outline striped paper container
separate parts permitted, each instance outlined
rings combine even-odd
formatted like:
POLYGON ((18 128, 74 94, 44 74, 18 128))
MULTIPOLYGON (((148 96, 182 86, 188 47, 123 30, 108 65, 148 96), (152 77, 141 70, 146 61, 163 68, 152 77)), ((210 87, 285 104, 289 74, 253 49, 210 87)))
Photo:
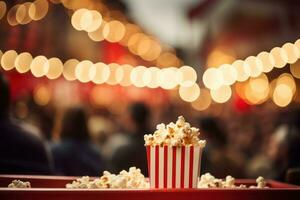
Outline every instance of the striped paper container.
POLYGON ((201 158, 202 152, 202 148, 198 146, 191 146, 173 147, 163 146, 165 147, 155 146, 146 146, 148 164, 148 168, 150 183, 150 188, 197 188, 197 183, 200 172, 201 158))

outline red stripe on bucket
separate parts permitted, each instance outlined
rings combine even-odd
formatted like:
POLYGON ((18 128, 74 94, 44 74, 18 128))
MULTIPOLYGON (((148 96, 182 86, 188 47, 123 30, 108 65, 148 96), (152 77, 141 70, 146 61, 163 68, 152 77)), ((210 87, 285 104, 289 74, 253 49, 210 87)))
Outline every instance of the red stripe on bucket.
POLYGON ((167 172, 168 166, 168 147, 166 146, 164 146, 164 184, 163 184, 165 189, 166 187, 167 189, 167 184, 168 170, 167 172))
POLYGON ((189 167, 189 188, 192 188, 193 184, 193 169, 194 165, 193 167, 194 163, 193 164, 194 156, 194 148, 192 145, 190 148, 190 158, 189 162, 190 160, 189 167))
POLYGON ((159 146, 155 146, 155 188, 158 188, 159 186, 159 146))
POLYGON ((183 188, 184 188, 184 178, 185 164, 184 166, 185 158, 185 148, 183 145, 181 148, 181 168, 180 187, 183 188))
POLYGON ((173 153, 172 168, 172 188, 175 188, 176 186, 176 147, 172 147, 173 153))
POLYGON ((150 168, 151 164, 150 161, 151 163, 150 159, 151 161, 150 156, 150 146, 146 146, 147 162, 148 160, 147 164, 148 162, 148 177, 151 177, 150 172, 151 171, 150 168))

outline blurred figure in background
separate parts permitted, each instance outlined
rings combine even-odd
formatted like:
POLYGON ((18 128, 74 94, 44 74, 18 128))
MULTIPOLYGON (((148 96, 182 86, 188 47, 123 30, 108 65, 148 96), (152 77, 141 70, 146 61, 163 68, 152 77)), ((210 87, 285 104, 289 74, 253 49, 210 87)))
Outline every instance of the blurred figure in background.
POLYGON ((288 112, 286 116, 280 116, 281 121, 278 127, 275 131, 271 136, 267 145, 262 153, 256 155, 249 163, 248 176, 252 177, 258 174, 265 176, 266 178, 273 179, 281 181, 285 181, 286 174, 289 169, 300 168, 300 113, 300 109, 296 109, 288 112))
POLYGON ((8 84, 4 77, 0 73, 0 173, 13 174, 52 174, 52 168, 51 157, 47 150, 45 145, 36 129, 26 124, 15 119, 13 119, 9 116, 10 98, 10 94, 8 84))
POLYGON ((118 172, 124 169, 127 169, 132 166, 135 166, 141 169, 141 172, 147 177, 147 165, 146 150, 144 144, 144 137, 143 139, 144 134, 148 134, 152 132, 149 127, 150 112, 147 106, 143 103, 135 103, 130 105, 127 113, 126 120, 125 124, 127 128, 127 132, 129 141, 128 144, 122 146, 118 148, 115 152, 112 157, 112 164, 117 172, 118 172))
POLYGON ((239 154, 236 152, 231 152, 230 148, 228 148, 227 143, 227 137, 226 132, 224 127, 221 127, 220 123, 217 118, 211 117, 207 117, 199 120, 199 126, 201 135, 199 136, 207 140, 207 144, 204 149, 202 161, 202 173, 208 172, 217 177, 224 178, 229 174, 235 177, 240 177, 238 178, 244 177, 242 167, 243 160, 239 160, 236 156, 239 154))
POLYGON ((71 108, 65 113, 62 124, 61 135, 60 134, 61 141, 57 144, 53 145, 52 150, 55 166, 56 173, 63 175, 72 176, 82 176, 86 175, 93 176, 98 176, 102 171, 106 169, 106 164, 97 148, 91 141, 87 125, 87 121, 85 111, 81 108, 71 108))

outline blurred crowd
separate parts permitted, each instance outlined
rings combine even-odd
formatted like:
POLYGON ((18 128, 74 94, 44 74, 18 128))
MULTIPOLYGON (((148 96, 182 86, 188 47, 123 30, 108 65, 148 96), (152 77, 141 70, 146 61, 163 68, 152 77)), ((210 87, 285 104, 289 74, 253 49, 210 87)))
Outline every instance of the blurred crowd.
POLYGON ((129 104, 122 115, 115 115, 105 110, 96 110, 83 105, 63 109, 43 108, 39 107, 29 100, 29 117, 20 119, 16 113, 16 109, 21 105, 11 104, 10 97, 9 84, 4 76, 0 75, 0 174, 41 174, 75 176, 99 176, 104 169, 113 172, 118 172, 131 166, 135 166, 141 169, 142 173, 147 176, 147 163, 143 135, 151 133, 155 130, 157 123, 167 123, 175 120, 178 115, 184 115, 193 126, 200 128, 201 139, 207 139, 207 145, 204 150, 201 167, 201 173, 209 172, 217 177, 223 178, 229 174, 238 178, 253 178, 258 176, 285 181, 289 170, 293 170, 300 167, 300 109, 294 106, 285 110, 273 109, 267 104, 254 107, 248 113, 240 113, 231 109, 223 110, 218 116, 206 113, 191 114, 186 107, 177 105, 170 102, 167 108, 161 109, 154 109, 142 102, 134 102, 129 104))

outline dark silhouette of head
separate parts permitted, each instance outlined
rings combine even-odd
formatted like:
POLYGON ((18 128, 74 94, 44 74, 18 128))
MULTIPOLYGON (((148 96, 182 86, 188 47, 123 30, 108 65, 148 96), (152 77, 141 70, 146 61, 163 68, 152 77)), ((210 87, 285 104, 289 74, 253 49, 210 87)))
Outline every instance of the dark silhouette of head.
POLYGON ((63 118, 63 121, 61 133, 61 138, 64 139, 69 139, 86 140, 90 139, 89 131, 88 131, 86 115, 83 109, 79 107, 74 107, 76 108, 71 108, 67 110, 63 118))
POLYGON ((137 129, 140 129, 145 128, 148 126, 149 116, 150 118, 150 113, 149 109, 144 103, 140 102, 136 102, 136 103, 131 104, 128 109, 129 113, 130 120, 133 122, 137 129))
POLYGON ((199 126, 201 133, 202 134, 203 134, 205 138, 209 140, 209 142, 215 144, 213 145, 221 146, 225 145, 227 141, 227 139, 224 131, 221 127, 217 118, 213 117, 204 117, 206 118, 201 118, 199 121, 199 126))
POLYGON ((0 73, 0 117, 2 117, 8 115, 9 108, 10 102, 10 94, 8 81, 6 79, 3 75, 4 74, 0 73))

